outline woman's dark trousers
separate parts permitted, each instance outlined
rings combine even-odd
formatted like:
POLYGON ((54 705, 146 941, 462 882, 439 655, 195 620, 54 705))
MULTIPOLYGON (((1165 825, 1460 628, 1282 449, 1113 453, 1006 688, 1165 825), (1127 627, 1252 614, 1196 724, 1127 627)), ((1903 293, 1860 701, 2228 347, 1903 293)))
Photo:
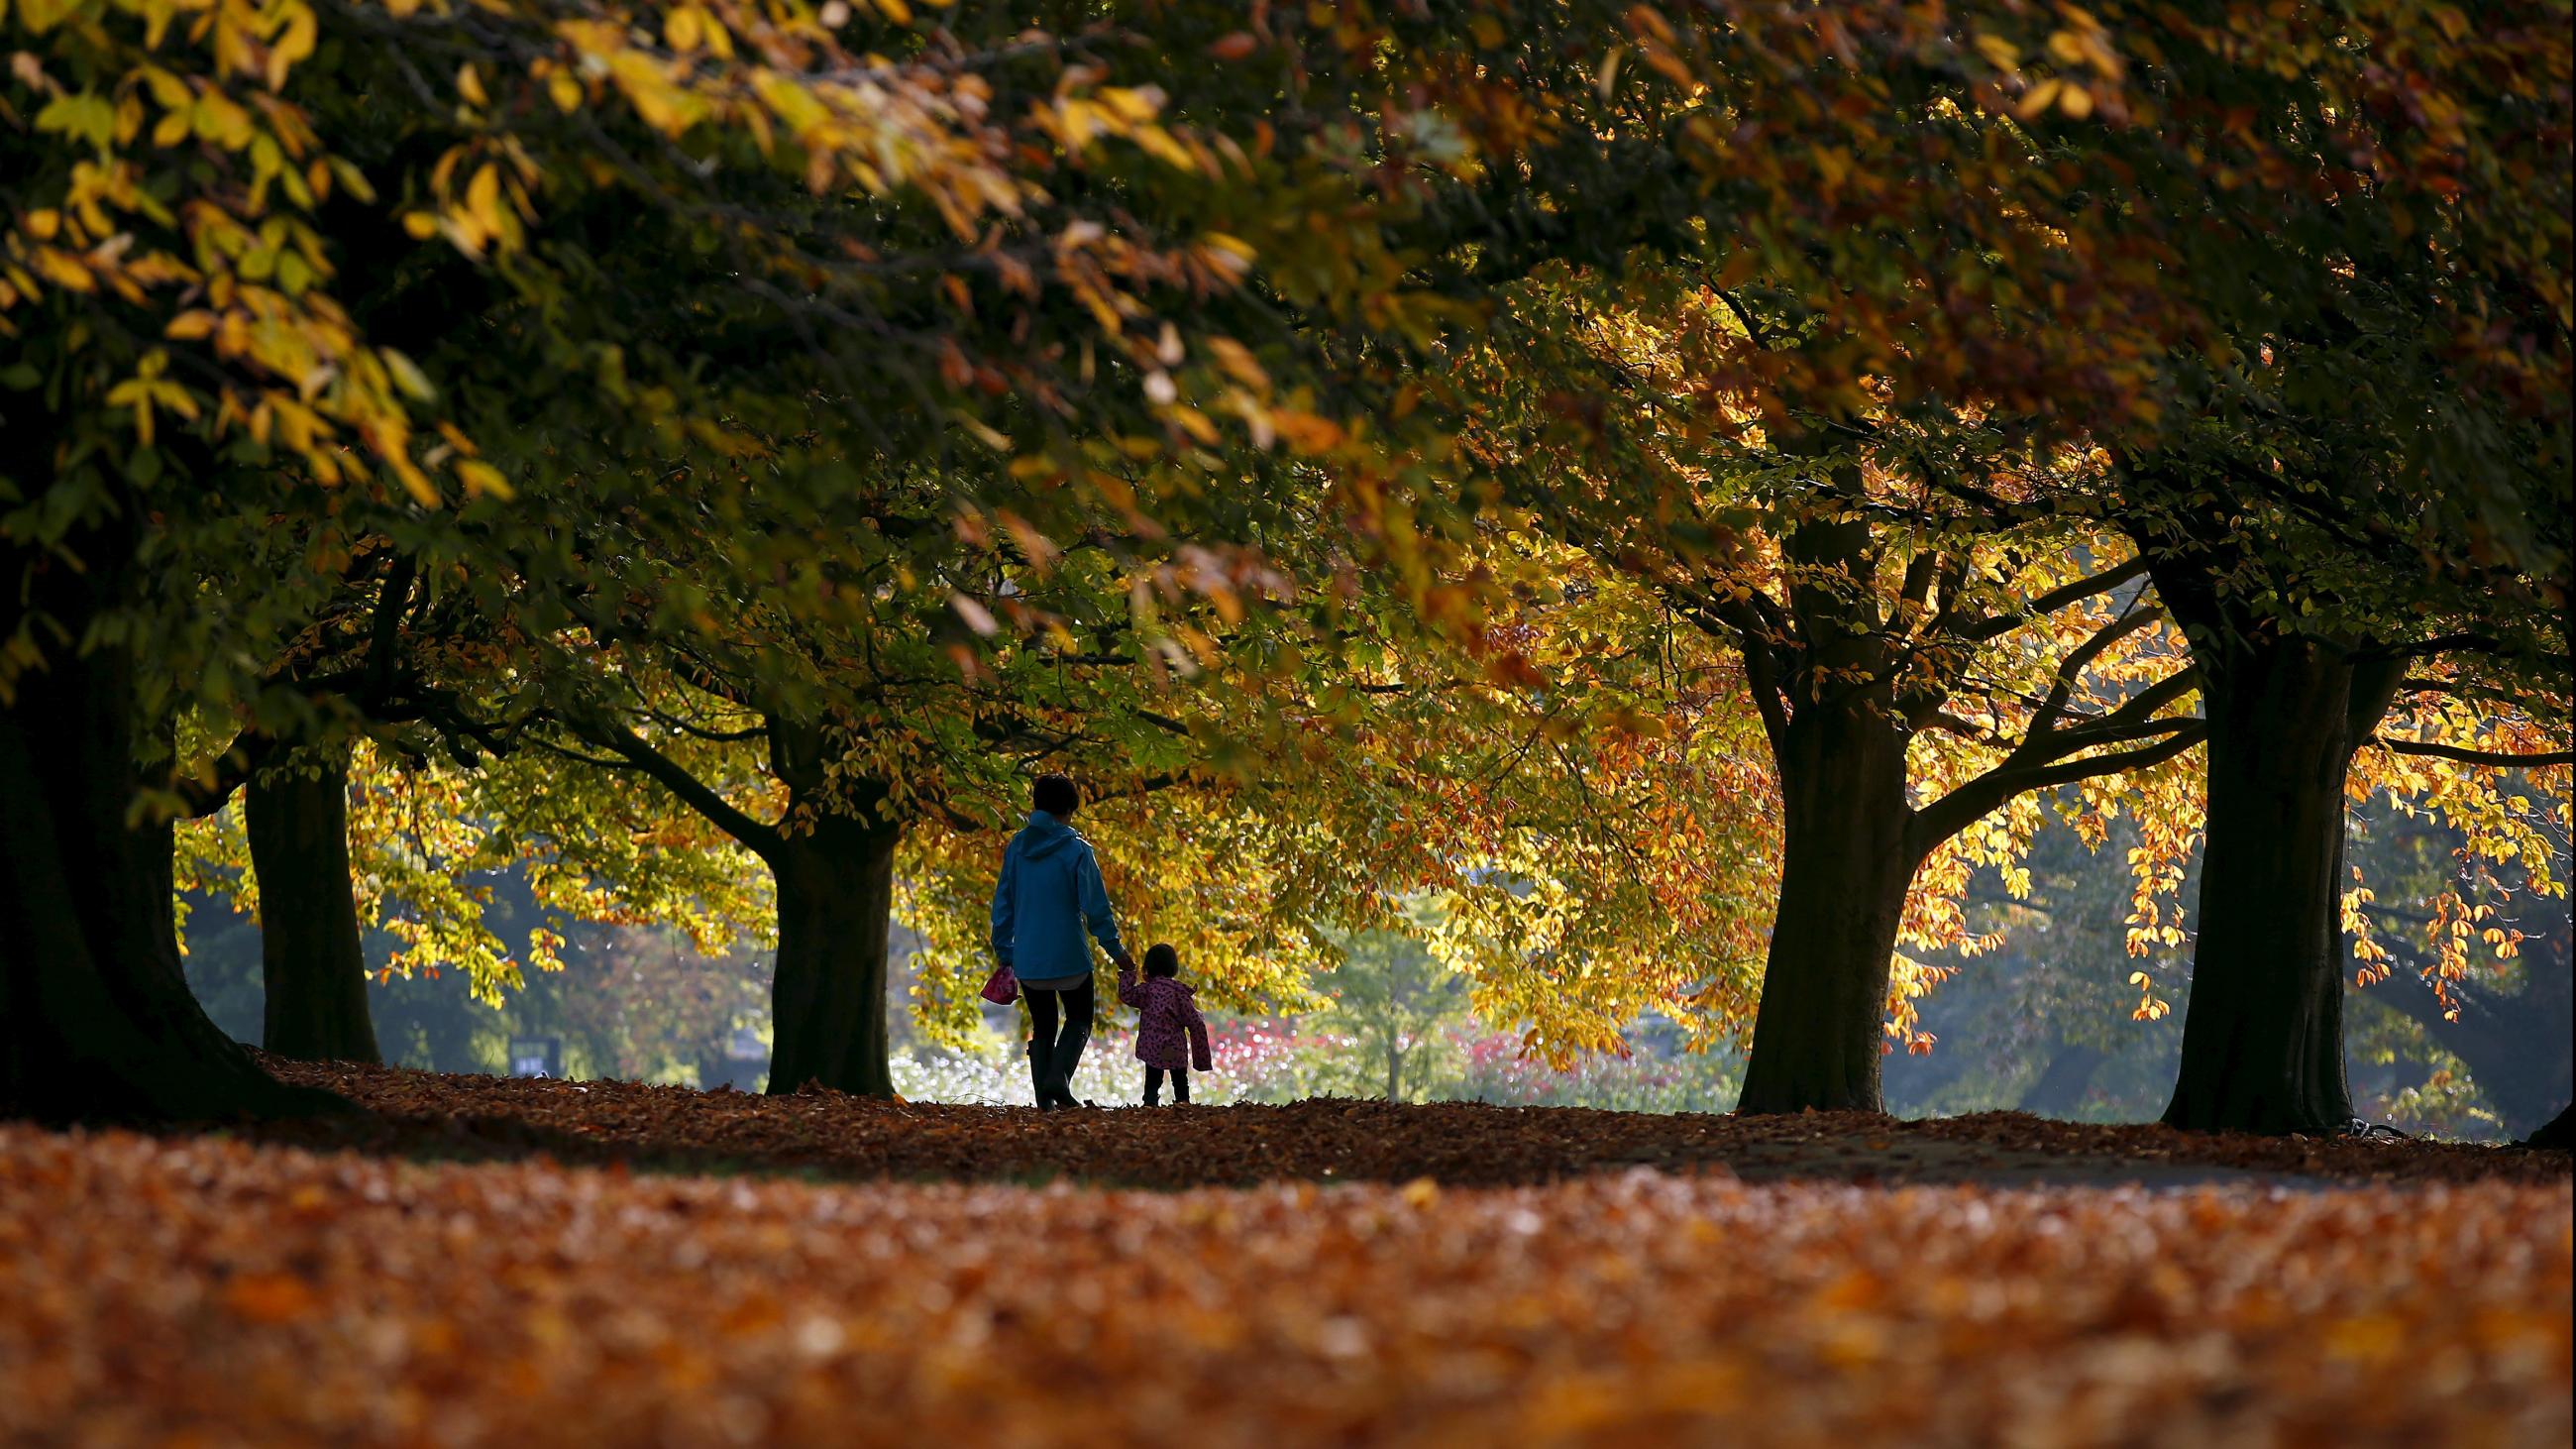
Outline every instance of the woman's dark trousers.
POLYGON ((1094 984, 1087 976, 1079 986, 1059 991, 1024 986, 1023 991, 1029 1010, 1033 1034, 1029 1042, 1033 1093, 1038 1107, 1051 1109, 1080 1105, 1070 1091, 1070 1079, 1090 1036, 1095 1007, 1094 984))

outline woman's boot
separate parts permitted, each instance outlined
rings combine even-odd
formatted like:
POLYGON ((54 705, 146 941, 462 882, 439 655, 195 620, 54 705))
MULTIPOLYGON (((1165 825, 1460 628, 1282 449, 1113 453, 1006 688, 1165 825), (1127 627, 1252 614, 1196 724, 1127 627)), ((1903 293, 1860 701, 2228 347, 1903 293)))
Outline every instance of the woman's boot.
POLYGON ((1053 1104, 1064 1109, 1083 1105, 1071 1091, 1070 1080, 1089 1041, 1091 1023, 1087 1014, 1077 1018, 1069 1016, 1055 1045, 1050 1061, 1053 1104))
POLYGON ((1027 1052, 1030 1059, 1034 1103, 1040 1110, 1053 1110, 1058 1104, 1055 1099, 1056 1083, 1051 1068, 1053 1052, 1051 1043, 1043 1036, 1033 1034, 1027 1045, 1027 1052))

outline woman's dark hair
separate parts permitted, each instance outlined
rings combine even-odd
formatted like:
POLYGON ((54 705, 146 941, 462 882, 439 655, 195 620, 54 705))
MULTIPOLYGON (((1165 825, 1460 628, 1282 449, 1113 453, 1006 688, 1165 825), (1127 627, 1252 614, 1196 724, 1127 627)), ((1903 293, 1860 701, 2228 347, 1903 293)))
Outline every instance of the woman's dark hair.
POLYGON ((1033 808, 1065 820, 1075 814, 1081 803, 1080 792, 1071 777, 1058 773, 1039 776, 1034 783, 1032 800, 1033 808))
POLYGON ((1176 975, 1179 968, 1177 952, 1169 943, 1156 943, 1149 947, 1142 959, 1146 976, 1168 978, 1176 975))

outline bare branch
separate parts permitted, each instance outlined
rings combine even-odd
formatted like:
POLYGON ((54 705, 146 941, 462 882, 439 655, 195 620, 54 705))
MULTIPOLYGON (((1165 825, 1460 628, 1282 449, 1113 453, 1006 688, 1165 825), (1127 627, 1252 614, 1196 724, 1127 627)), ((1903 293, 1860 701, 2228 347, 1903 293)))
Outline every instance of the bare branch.
POLYGON ((628 729, 603 717, 571 722, 575 732, 592 743, 617 753, 746 847, 767 858, 783 846, 783 838, 775 827, 763 823, 724 799, 722 795, 628 729))
POLYGON ((2055 672, 2050 692, 2042 701, 2030 725, 2029 734, 2034 737, 2050 728, 2061 714, 2084 670, 2117 642, 2162 620, 2163 611, 2150 609, 2131 613, 2098 631, 2066 656, 2055 672))
POLYGON ((1963 638, 1980 642, 1999 637, 2035 619, 2042 618, 2070 604, 2117 587, 2144 574, 2149 566, 2144 555, 2138 555, 2111 569, 2071 581, 2032 600, 2021 611, 1991 617, 1967 626, 1960 631, 1963 638))
POLYGON ((2561 751, 2530 754, 2475 750, 2427 742, 2398 740, 2377 736, 2372 743, 2401 754, 2441 758, 2463 763, 2510 768, 2533 768, 2576 764, 2576 751, 2561 751))
POLYGON ((2020 794, 2052 788, 2087 778, 2148 768, 2161 763, 2204 741, 2208 730, 2205 720, 2172 721, 2179 728, 2157 743, 2108 754, 2044 764, 2002 764, 1965 783, 1915 813, 1908 825, 1907 840, 1918 861, 1950 838, 2020 794))

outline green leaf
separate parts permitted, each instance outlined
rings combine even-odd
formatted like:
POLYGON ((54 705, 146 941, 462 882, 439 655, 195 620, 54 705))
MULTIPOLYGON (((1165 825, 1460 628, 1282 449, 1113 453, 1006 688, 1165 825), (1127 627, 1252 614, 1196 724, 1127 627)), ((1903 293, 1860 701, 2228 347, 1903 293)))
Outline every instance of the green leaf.
POLYGON ((59 95, 38 113, 36 123, 39 130, 63 133, 85 140, 103 152, 108 149, 114 129, 114 110, 106 99, 88 91, 59 95))

